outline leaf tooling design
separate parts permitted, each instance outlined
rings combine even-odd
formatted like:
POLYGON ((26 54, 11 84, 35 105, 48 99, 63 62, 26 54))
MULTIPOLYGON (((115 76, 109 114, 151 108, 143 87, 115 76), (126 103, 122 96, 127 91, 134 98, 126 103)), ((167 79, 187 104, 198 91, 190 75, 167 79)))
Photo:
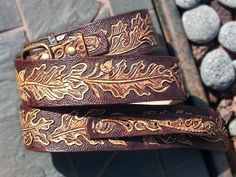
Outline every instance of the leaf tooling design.
POLYGON ((78 117, 77 113, 78 112, 74 111, 69 114, 65 114, 61 116, 61 125, 57 128, 49 135, 49 139, 54 142, 58 143, 62 141, 64 141, 68 146, 76 145, 80 146, 83 145, 83 140, 86 140, 89 144, 94 145, 100 144, 104 144, 104 142, 100 140, 89 140, 87 137, 86 130, 85 130, 87 118, 84 118, 92 113, 92 111, 87 112, 83 117, 78 117))
POLYGON ((113 97, 122 99, 129 95, 131 91, 139 96, 150 95, 154 92, 165 92, 170 86, 170 84, 175 83, 179 87, 179 70, 175 71, 178 64, 174 64, 171 68, 167 68, 163 65, 153 63, 145 65, 143 60, 133 63, 129 67, 124 59, 114 65, 112 60, 108 60, 103 63, 95 63, 93 71, 88 74, 88 67, 86 63, 80 63, 73 66, 66 72, 64 72, 66 67, 65 65, 59 66, 52 66, 48 71, 46 64, 34 68, 27 78, 26 76, 26 70, 22 70, 17 73, 17 79, 20 90, 21 98, 26 101, 33 95, 36 100, 40 100, 45 97, 49 100, 61 100, 67 95, 77 100, 83 100, 86 93, 91 89, 99 99, 101 96, 101 91, 106 92, 110 92, 113 97))
MULTIPOLYGON (((115 24, 111 26, 111 32, 109 38, 108 36, 108 40, 110 44, 109 53, 106 55, 114 55, 126 53, 137 48, 138 47, 143 44, 146 43, 150 44, 151 46, 156 45, 156 41, 154 35, 153 36, 154 30, 152 26, 150 18, 147 14, 144 18, 142 18, 140 13, 137 13, 135 17, 131 19, 131 21, 130 25, 121 21, 119 21, 115 24)), ((104 31, 105 35, 108 32, 104 31)))
POLYGON ((172 69, 165 68, 165 66, 152 63, 150 65, 146 66, 143 61, 137 62, 128 67, 125 60, 120 61, 122 62, 117 63, 113 66, 110 61, 108 66, 103 66, 103 68, 106 68, 106 72, 100 72, 98 64, 91 74, 85 78, 84 77, 84 82, 88 84, 93 90, 97 97, 100 97, 99 90, 100 89, 103 91, 108 91, 116 98, 125 98, 131 91, 135 92, 138 96, 149 95, 151 94, 150 90, 157 92, 162 92, 166 91, 169 87, 171 83, 177 82, 176 75, 172 69))
POLYGON ((23 100, 27 100, 31 96, 30 93, 33 95, 36 100, 40 100, 45 97, 49 100, 58 100, 63 99, 66 94, 76 99, 81 100, 83 99, 84 95, 89 89, 87 85, 83 81, 78 79, 79 75, 83 73, 84 69, 86 66, 82 64, 78 64, 76 71, 75 73, 73 69, 67 76, 66 76, 61 73, 65 70, 65 65, 59 66, 52 66, 47 72, 47 68, 46 64, 43 64, 39 67, 34 68, 29 76, 25 77, 26 70, 21 71, 17 74, 17 78, 21 97, 23 100), (73 82, 76 78, 76 84, 73 82))
POLYGON ((46 134, 42 133, 41 130, 48 130, 51 124, 55 122, 52 120, 48 120, 44 118, 41 118, 36 121, 35 120, 37 116, 37 114, 41 111, 38 109, 34 109, 33 111, 25 113, 25 111, 21 111, 20 114, 20 118, 22 126, 24 141, 26 145, 31 145, 33 141, 36 142, 38 142, 45 145, 49 145, 49 141, 47 138, 46 134))

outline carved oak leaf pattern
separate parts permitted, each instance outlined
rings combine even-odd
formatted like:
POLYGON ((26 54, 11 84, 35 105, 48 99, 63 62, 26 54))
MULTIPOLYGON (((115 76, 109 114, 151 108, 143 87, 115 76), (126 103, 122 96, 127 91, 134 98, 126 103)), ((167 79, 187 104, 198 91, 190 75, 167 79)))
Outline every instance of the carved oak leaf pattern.
POLYGON ((73 69, 69 74, 65 76, 61 73, 65 70, 65 65, 59 66, 55 66, 51 67, 49 71, 46 71, 47 67, 46 68, 46 64, 43 64, 39 67, 34 68, 30 75, 26 78, 25 77, 25 70, 20 71, 17 75, 20 91, 21 97, 23 100, 27 100, 30 96, 28 92, 31 91, 29 92, 33 95, 36 100, 40 100, 44 98, 45 97, 50 100, 58 100, 63 99, 65 95, 69 95, 74 98, 79 100, 83 100, 84 95, 88 90, 89 89, 85 83, 81 80, 80 79, 80 74, 82 74, 86 68, 83 64, 77 64, 82 66, 76 66, 77 68, 75 73, 73 69), (72 82, 76 77, 76 83, 72 82))
POLYGON ((166 91, 169 87, 171 83, 175 82, 178 83, 176 73, 171 69, 176 67, 174 66, 168 70, 165 66, 152 63, 150 65, 146 66, 143 61, 140 61, 131 65, 132 66, 128 67, 125 60, 123 60, 113 66, 112 61, 108 61, 102 65, 103 73, 97 64, 92 73, 84 78, 84 82, 88 84, 92 90, 93 90, 97 97, 100 97, 99 92, 99 88, 103 91, 108 91, 116 98, 125 98, 133 90, 138 96, 151 95, 150 89, 151 90, 157 92, 162 92, 166 91), (148 90, 145 88, 149 88, 150 90, 148 90))
POLYGON ((107 134, 113 131, 115 126, 116 126, 116 121, 118 120, 105 119, 101 119, 101 120, 94 124, 94 121, 93 124, 93 129, 94 133, 95 131, 101 134, 107 134))
POLYGON ((113 131, 116 126, 118 125, 122 125, 128 132, 132 132, 133 130, 142 131, 150 130, 151 131, 157 131, 162 130, 161 126, 159 125, 159 121, 157 120, 144 120, 126 119, 100 119, 93 127, 94 131, 95 131, 101 134, 107 134, 113 131))
POLYGON ((204 137, 200 137, 203 139, 210 142, 216 142, 223 141, 223 143, 227 146, 229 146, 229 142, 227 129, 226 129, 224 121, 221 117, 222 116, 218 116, 216 119, 216 126, 217 126, 216 130, 216 134, 214 134, 215 136, 214 138, 204 137))
POLYGON ((33 121, 36 119, 37 115, 40 111, 39 109, 34 109, 33 111, 25 113, 25 111, 21 111, 20 114, 20 118, 22 126, 24 141, 26 145, 30 145, 34 142, 37 142, 45 145, 49 145, 49 141, 44 133, 40 132, 40 130, 48 130, 51 124, 55 122, 52 120, 46 120, 45 118, 41 118, 36 121, 33 121))
POLYGON ((57 143, 63 141, 68 145, 70 146, 75 145, 82 146, 84 142, 85 141, 92 145, 103 144, 105 143, 101 140, 89 140, 85 129, 87 120, 86 117, 94 112, 94 110, 90 110, 82 117, 78 117, 78 113, 76 111, 70 112, 72 113, 62 115, 61 120, 61 125, 57 128, 49 135, 48 136, 50 140, 51 141, 57 143))
POLYGON ((133 118, 125 119, 102 119, 95 123, 93 123, 93 130, 101 134, 107 134, 111 132, 119 125, 123 126, 126 130, 128 132, 132 132, 133 130, 140 131, 144 131, 149 130, 154 132, 163 130, 164 127, 180 130, 187 132, 196 133, 206 133, 209 135, 216 135, 216 132, 219 130, 215 122, 211 121, 206 121, 204 122, 202 118, 198 118, 184 119, 180 117, 180 118, 173 120, 157 120, 153 119, 147 120, 138 120, 133 118))
POLYGON ((26 70, 23 70, 18 73, 16 70, 16 78, 17 82, 20 95, 22 99, 22 100, 27 101, 30 96, 26 90, 25 90, 23 86, 24 86, 25 78, 25 74, 26 70))
POLYGON ((218 130, 215 122, 211 121, 203 121, 203 118, 201 117, 197 117, 188 119, 179 118, 175 120, 159 121, 159 123, 161 126, 170 128, 184 131, 188 132, 197 133, 206 133, 209 135, 215 135, 215 132, 218 130))
POLYGON ((156 42, 155 38, 152 33, 154 32, 153 28, 151 24, 150 18, 147 14, 144 19, 143 17, 142 19, 140 12, 135 17, 131 19, 131 24, 128 28, 128 24, 118 20, 117 24, 111 26, 111 33, 109 37, 108 38, 110 45, 109 53, 106 55, 113 55, 122 54, 132 50, 138 47, 144 43, 148 43, 152 46, 156 44, 156 42))
POLYGON ((37 100, 41 100, 45 97, 49 100, 61 100, 67 95, 77 100, 83 100, 86 92, 91 88, 97 97, 100 98, 100 91, 107 91, 111 93, 114 98, 125 98, 132 91, 139 96, 149 95, 151 94, 151 90, 155 92, 164 92, 169 88, 171 83, 176 83, 179 88, 179 78, 178 74, 179 70, 175 71, 177 64, 168 69, 165 66, 152 63, 146 66, 142 60, 131 65, 132 66, 127 66, 126 61, 122 60, 114 65, 112 59, 100 64, 95 62, 93 71, 86 75, 88 67, 86 63, 79 63, 70 68, 69 72, 63 73, 65 69, 65 65, 59 66, 54 66, 47 70, 46 63, 34 68, 31 72, 29 76, 25 78, 26 70, 21 70, 17 76, 18 82, 22 99, 26 100, 32 96, 37 100))
POLYGON ((123 140, 116 140, 108 139, 108 143, 109 142, 114 145, 118 145, 127 146, 127 143, 123 140))

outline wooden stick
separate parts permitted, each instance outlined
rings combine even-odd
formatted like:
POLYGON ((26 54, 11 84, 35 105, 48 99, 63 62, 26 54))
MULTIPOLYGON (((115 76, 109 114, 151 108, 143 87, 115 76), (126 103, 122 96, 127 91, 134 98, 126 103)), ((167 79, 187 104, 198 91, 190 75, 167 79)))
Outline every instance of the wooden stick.
POLYGON ((190 98, 196 106, 204 107, 208 104, 207 100, 202 84, 197 67, 196 67, 194 59, 187 39, 184 30, 182 26, 182 22, 174 0, 155 0, 154 3, 159 19, 161 23, 165 38, 168 45, 169 53, 178 57, 179 58, 183 73, 185 82, 190 98))

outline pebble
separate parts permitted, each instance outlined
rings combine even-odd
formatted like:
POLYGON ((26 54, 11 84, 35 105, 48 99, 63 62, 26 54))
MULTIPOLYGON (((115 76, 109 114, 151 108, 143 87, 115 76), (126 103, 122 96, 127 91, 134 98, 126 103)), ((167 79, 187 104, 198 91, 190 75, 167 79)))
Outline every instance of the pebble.
POLYGON ((220 32, 218 37, 218 41, 219 41, 221 45, 227 49, 232 52, 236 52, 236 21, 232 21, 230 22, 229 22, 225 24, 221 27, 220 32))
POLYGON ((199 0, 176 0, 175 2, 177 3, 175 4, 181 8, 185 9, 189 9, 194 7, 201 1, 199 0))
POLYGON ((182 17, 183 26, 188 39, 196 43, 200 44, 204 44, 214 39, 217 35, 219 31, 220 27, 220 19, 218 15, 214 9, 206 5, 201 5, 193 9, 189 10, 185 12, 184 13, 182 17))
POLYGON ((233 62, 233 65, 236 72, 236 60, 231 61, 233 62))
POLYGON ((232 102, 232 110, 235 116, 236 116, 236 96, 234 96, 232 102))
POLYGON ((220 101, 217 107, 217 110, 225 121, 225 122, 229 122, 227 121, 231 120, 233 114, 232 109, 232 100, 230 99, 224 99, 220 100, 220 101))
POLYGON ((234 119, 230 121, 228 128, 229 132, 231 136, 236 136, 236 118, 234 118, 234 119))
POLYGON ((212 51, 206 54, 206 55, 203 59, 200 68, 200 72, 203 83, 208 87, 214 90, 224 90, 228 88, 233 82, 235 78, 235 73, 233 64, 230 57, 229 56, 224 50, 218 49, 216 49, 212 51))
POLYGON ((216 11, 219 16, 221 23, 222 24, 224 24, 228 22, 233 20, 233 17, 230 10, 228 10, 230 9, 226 7, 221 5, 222 4, 219 4, 218 0, 213 0, 212 2, 211 0, 210 6, 216 11))
POLYGON ((196 60, 197 61, 201 60, 209 50, 211 50, 215 45, 214 43, 210 43, 201 45, 198 45, 191 43, 191 48, 193 55, 196 60))
POLYGON ((236 0, 218 0, 220 3, 228 7, 232 8, 236 8, 236 0))

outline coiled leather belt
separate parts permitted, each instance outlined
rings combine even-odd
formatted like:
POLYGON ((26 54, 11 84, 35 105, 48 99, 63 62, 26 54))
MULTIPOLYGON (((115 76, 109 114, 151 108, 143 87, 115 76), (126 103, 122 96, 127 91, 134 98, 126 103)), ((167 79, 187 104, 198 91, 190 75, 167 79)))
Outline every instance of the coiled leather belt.
POLYGON ((79 28, 57 34, 51 34, 37 41, 27 44, 15 61, 17 78, 22 104, 20 114, 25 144, 29 149, 39 151, 103 151, 128 150, 157 149, 175 147, 188 147, 219 150, 226 150, 228 146, 227 132, 224 127, 224 123, 218 113, 208 110, 203 110, 193 107, 173 104, 185 102, 186 95, 177 58, 160 56, 161 48, 158 42, 158 36, 153 27, 148 12, 144 10, 140 10, 94 22, 79 28))

